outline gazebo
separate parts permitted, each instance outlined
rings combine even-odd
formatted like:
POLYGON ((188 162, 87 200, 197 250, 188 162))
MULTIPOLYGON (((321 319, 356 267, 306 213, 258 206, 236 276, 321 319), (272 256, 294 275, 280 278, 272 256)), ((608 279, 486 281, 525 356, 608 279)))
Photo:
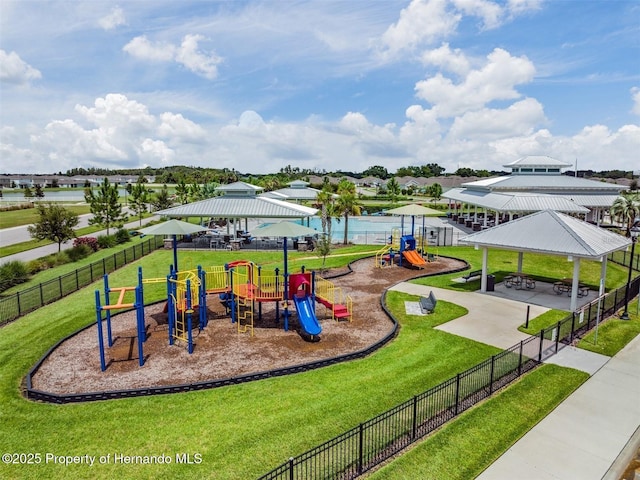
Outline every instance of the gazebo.
POLYGON ((522 261, 524 252, 531 252, 562 256, 573 262, 573 271, 570 307, 572 311, 576 310, 579 285, 580 259, 601 261, 600 295, 604 294, 604 282, 606 275, 607 254, 630 247, 630 240, 622 236, 578 219, 552 210, 544 210, 483 231, 470 234, 460 239, 460 243, 473 245, 477 248, 482 248, 482 269, 481 292, 487 292, 488 249, 492 248, 518 251, 518 272, 522 273, 522 261))
MULTIPOLYGON (((277 199, 256 195, 263 188, 243 182, 236 182, 231 184, 221 186, 216 189, 223 195, 155 212, 159 215, 175 218, 190 217, 210 218, 208 217, 238 220, 245 219, 245 231, 246 229, 246 220, 250 218, 277 219, 301 219, 317 214, 317 209, 277 199)), ((237 225, 234 220, 234 236, 237 231, 237 225)))

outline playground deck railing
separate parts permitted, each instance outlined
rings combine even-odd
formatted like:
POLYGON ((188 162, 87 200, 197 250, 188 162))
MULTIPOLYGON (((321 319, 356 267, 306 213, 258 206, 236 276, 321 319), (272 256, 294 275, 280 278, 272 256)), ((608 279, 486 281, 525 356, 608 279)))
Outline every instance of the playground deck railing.
POLYGON ((9 295, 1 295, 0 300, 0 325, 10 322, 41 307, 54 302, 90 284, 108 274, 164 246, 163 237, 153 236, 140 243, 78 269, 58 277, 9 295))
MULTIPOLYGON (((597 326, 599 321, 612 315, 625 304, 625 285, 584 306, 580 313, 572 313, 556 324, 540 331, 538 335, 533 336, 457 375, 329 440, 324 443, 288 460, 263 476, 258 480, 319 479, 335 478, 354 479, 387 460, 405 448, 426 436, 500 389, 512 383, 585 333, 597 326)), ((636 297, 640 288, 640 276, 630 283, 630 298, 636 297)))

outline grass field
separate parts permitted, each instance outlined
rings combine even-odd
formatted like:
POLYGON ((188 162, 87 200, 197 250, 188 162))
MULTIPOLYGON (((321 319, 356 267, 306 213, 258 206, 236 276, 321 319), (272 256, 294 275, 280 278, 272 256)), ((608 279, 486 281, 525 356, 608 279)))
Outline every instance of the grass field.
MULTIPOLYGON (((49 405, 26 401, 20 394, 21 382, 32 365, 56 342, 94 319, 93 291, 101 287, 98 283, 0 328, 0 452, 40 454, 41 463, 34 465, 0 465, 0 478, 200 478, 225 479, 254 478, 286 460, 417 394, 496 353, 498 349, 432 329, 436 325, 464 314, 464 309, 450 303, 426 320, 404 314, 405 293, 389 292, 387 302, 402 326, 396 340, 370 357, 310 372, 200 392, 71 405, 49 405), (46 455, 94 455, 97 465, 63 465, 47 460, 46 455), (122 455, 152 456, 169 456, 171 464, 124 464, 122 455), (199 463, 187 464, 178 462, 186 453, 199 463)), ((475 413, 475 424, 451 423, 462 439, 467 428, 477 438, 487 434, 495 419, 509 431, 492 446, 485 459, 457 457, 452 448, 447 455, 431 458, 431 449, 423 450, 416 464, 429 463, 437 457, 442 469, 459 465, 476 472, 497 452, 532 425, 545 412, 582 381, 581 377, 564 368, 545 369, 525 382, 526 394, 549 397, 541 399, 542 408, 525 416, 507 406, 489 415, 475 413), (512 427, 510 417, 520 418, 512 427), (536 390, 542 384, 550 388, 536 390)), ((162 249, 110 275, 111 286, 135 284, 137 266, 142 265, 145 278, 166 276, 172 253, 162 249)), ((219 265, 237 257, 237 252, 179 252, 182 268, 203 265, 219 265)), ((365 247, 351 247, 328 259, 328 267, 343 264, 365 254, 365 247)), ((323 260, 305 253, 291 252, 290 267, 318 268, 323 260)), ((282 252, 250 253, 245 256, 270 267, 281 266, 282 252)), ((464 258, 477 265, 478 253, 471 248, 441 249, 441 253, 464 258)), ((145 299, 162 298, 163 288, 145 291, 145 299)), ((609 270, 614 284, 619 273, 611 266, 609 270)), ((448 282, 444 276, 431 278, 434 283, 448 282)), ((541 261, 540 272, 550 267, 541 261)), ((190 368, 186 364, 173 368, 190 368)), ((539 267, 533 264, 531 274, 539 267)), ((450 440, 440 441, 444 447, 450 440)))

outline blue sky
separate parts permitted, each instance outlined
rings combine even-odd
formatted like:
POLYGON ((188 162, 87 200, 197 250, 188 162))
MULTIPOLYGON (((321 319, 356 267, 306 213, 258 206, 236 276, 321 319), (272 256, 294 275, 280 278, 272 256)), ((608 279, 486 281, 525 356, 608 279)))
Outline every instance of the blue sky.
POLYGON ((640 1, 532 0, 222 1, 4 1, 0 2, 0 155, 3 173, 52 173, 76 167, 134 168, 144 166, 185 165, 235 169, 244 173, 270 173, 288 165, 325 171, 362 171, 373 165, 383 165, 391 172, 402 166, 437 163, 452 172, 459 167, 494 169, 525 155, 547 155, 577 164, 582 169, 640 169, 640 1))

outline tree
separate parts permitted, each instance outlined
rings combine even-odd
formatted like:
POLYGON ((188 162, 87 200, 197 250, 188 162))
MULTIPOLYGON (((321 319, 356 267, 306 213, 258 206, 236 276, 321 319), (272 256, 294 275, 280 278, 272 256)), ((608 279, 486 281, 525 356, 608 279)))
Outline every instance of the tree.
POLYGON ((154 195, 151 200, 151 205, 155 211, 167 209, 171 207, 173 203, 172 202, 170 196, 168 192, 168 188, 165 183, 162 188, 158 191, 154 195))
POLYGON ((27 185, 24 189, 24 197, 25 199, 29 199, 33 197, 33 193, 30 187, 28 186, 27 185))
POLYGON ((98 188, 97 194, 91 189, 85 189, 85 200, 89 203, 91 212, 93 216, 88 222, 93 225, 95 224, 106 227, 108 236, 111 226, 121 227, 126 219, 126 215, 122 210, 122 206, 119 202, 119 196, 117 184, 111 184, 106 176, 98 188))
POLYGON ((354 184, 345 178, 342 178, 339 183, 337 192, 339 196, 336 202, 336 211, 339 215, 343 216, 345 221, 344 226, 344 231, 343 244, 348 245, 348 219, 350 215, 360 215, 361 211, 360 205, 356 193, 356 188, 354 184))
POLYGON ((36 206, 39 219, 34 224, 27 227, 31 236, 39 240, 49 240, 58 243, 58 252, 61 252, 61 244, 75 237, 74 227, 78 226, 79 220, 78 215, 71 211, 59 205, 50 203, 46 205, 40 203, 36 206))
POLYGON ((434 203, 438 201, 441 197, 443 192, 442 186, 438 183, 433 183, 428 189, 428 193, 434 203))
POLYGON ((34 188, 35 192, 35 197, 39 199, 40 199, 44 198, 45 194, 41 185, 39 184, 35 184, 34 188))
POLYGON ((623 194, 615 200, 610 209, 611 216, 620 222, 625 228, 627 237, 631 236, 630 230, 634 223, 636 218, 640 216, 640 196, 637 194, 629 194, 625 195, 623 194))
POLYGON ((184 180, 185 179, 180 179, 175 188, 175 192, 178 199, 180 203, 184 205, 184 204, 188 203, 189 196, 190 192, 190 188, 189 187, 184 180))
POLYGON ((133 185, 130 192, 131 198, 129 202, 131 207, 138 217, 140 226, 142 225, 141 221, 143 216, 143 214, 147 212, 147 205, 149 202, 149 193, 146 186, 139 180, 137 184, 133 185))
POLYGON ((393 177, 387 181, 386 187, 387 193, 392 203, 395 203, 401 191, 400 187, 395 177, 393 177))
POLYGON ((376 165, 369 168, 363 171, 362 174, 364 176, 371 176, 376 177, 382 180, 389 178, 389 174, 386 168, 383 166, 376 165))

